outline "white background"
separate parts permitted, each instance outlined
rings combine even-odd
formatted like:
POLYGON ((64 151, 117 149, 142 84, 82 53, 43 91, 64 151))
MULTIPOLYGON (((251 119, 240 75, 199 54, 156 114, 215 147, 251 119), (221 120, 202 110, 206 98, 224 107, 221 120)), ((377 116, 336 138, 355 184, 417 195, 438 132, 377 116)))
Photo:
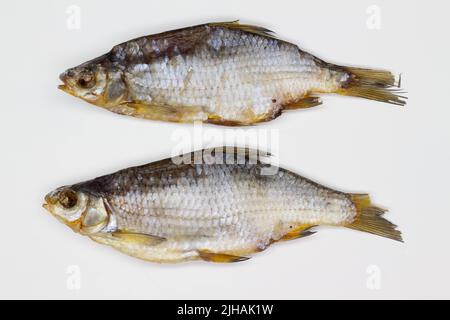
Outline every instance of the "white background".
MULTIPOLYGON (((448 1, 260 1, 131 1, 22 1, 2 2, 0 11, 1 53, 1 114, 0 118, 1 164, 0 298, 139 298, 160 299, 183 298, 285 298, 450 298, 450 259, 448 246, 450 238, 449 164, 450 160, 449 51, 448 38, 450 5, 448 1), (205 22, 234 20, 266 26, 276 32, 279 36, 324 59, 335 63, 382 68, 403 74, 402 82, 410 97, 405 108, 355 98, 326 96, 324 105, 310 110, 288 112, 273 122, 256 126, 254 130, 279 130, 279 159, 282 165, 315 180, 345 191, 365 191, 371 194, 375 202, 390 209, 388 218, 398 224, 404 235, 404 244, 343 228, 322 228, 312 237, 273 246, 244 263, 225 265, 197 262, 175 265, 158 265, 131 258, 79 235, 57 221, 41 207, 43 196, 56 187, 77 182, 133 165, 145 163, 169 156, 179 142, 174 136, 181 132, 192 133, 192 126, 148 121, 119 116, 97 108, 57 90, 59 72, 109 51, 113 45, 139 36, 205 22), (78 5, 81 9, 81 29, 67 29, 68 5, 78 5), (381 10, 380 29, 369 29, 367 8, 376 4, 381 10), (80 289, 71 290, 71 265, 80 270, 80 289)), ((223 134, 227 129, 208 125, 203 128, 223 134)))

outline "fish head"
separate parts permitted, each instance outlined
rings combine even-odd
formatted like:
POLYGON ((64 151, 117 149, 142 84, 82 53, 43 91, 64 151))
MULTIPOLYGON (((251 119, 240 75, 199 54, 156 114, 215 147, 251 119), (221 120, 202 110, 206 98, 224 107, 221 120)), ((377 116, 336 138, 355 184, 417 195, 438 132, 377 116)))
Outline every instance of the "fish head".
POLYGON ((108 54, 107 54, 67 70, 60 75, 60 79, 63 83, 58 88, 72 95, 95 105, 103 107, 114 107, 128 102, 129 93, 125 82, 122 69, 116 66, 111 62, 108 54))
POLYGON ((72 95, 94 104, 102 104, 103 98, 107 83, 106 71, 102 65, 97 63, 86 63, 79 66, 68 69, 60 75, 60 79, 63 83, 58 88, 72 95))
POLYGON ((45 196, 45 200, 43 207, 61 222, 70 227, 73 231, 87 235, 97 233, 107 226, 110 220, 110 215, 102 198, 98 196, 91 195, 71 187, 61 187, 51 192, 45 196))

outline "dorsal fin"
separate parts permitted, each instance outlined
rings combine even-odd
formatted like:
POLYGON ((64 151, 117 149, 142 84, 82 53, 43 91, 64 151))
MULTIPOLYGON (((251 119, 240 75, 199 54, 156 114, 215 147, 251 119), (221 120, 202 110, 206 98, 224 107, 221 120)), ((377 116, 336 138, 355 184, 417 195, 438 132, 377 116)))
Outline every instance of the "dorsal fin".
POLYGON ((211 27, 218 27, 230 29, 239 30, 250 33, 265 37, 274 38, 276 38, 274 33, 273 31, 263 27, 252 25, 244 24, 240 24, 238 20, 227 22, 210 23, 206 24, 211 27))
POLYGON ((215 147, 198 150, 185 154, 167 159, 165 160, 183 159, 192 160, 191 163, 195 163, 199 160, 201 160, 205 163, 209 164, 216 163, 226 163, 228 164, 232 161, 236 161, 231 163, 243 164, 249 162, 254 164, 258 164, 266 160, 272 156, 270 153, 256 149, 247 147, 221 146, 219 147, 215 147))

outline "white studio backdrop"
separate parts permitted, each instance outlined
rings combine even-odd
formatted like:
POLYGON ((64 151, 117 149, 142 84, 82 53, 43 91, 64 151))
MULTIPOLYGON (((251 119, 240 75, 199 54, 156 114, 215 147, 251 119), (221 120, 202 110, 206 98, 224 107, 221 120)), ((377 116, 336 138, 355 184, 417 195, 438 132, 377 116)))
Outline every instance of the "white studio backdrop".
POLYGON ((18 0, 1 3, 0 20, 2 42, 0 86, 2 90, 0 126, 1 151, 1 230, 0 298, 51 298, 240 299, 358 298, 367 299, 396 298, 449 298, 450 273, 449 232, 450 217, 449 186, 450 141, 448 92, 449 48, 448 38, 450 3, 444 0, 416 1, 349 0, 342 2, 317 0, 311 1, 205 1, 109 1, 105 0, 33 1, 18 0), (314 236, 273 246, 244 263, 225 265, 198 262, 175 265, 159 265, 131 258, 74 233, 56 220, 41 207, 44 194, 58 186, 75 183, 127 167, 160 159, 171 155, 181 142, 211 143, 208 137, 216 136, 214 143, 228 143, 235 130, 254 130, 270 140, 257 142, 261 148, 275 146, 281 165, 312 179, 344 191, 369 192, 376 203, 389 208, 388 219, 399 225, 405 244, 342 228, 320 228, 314 236), (187 125, 147 121, 115 115, 66 94, 56 89, 61 71, 107 52, 114 45, 139 36, 206 22, 236 20, 271 28, 281 37, 330 62, 391 70, 402 75, 402 84, 409 98, 406 108, 348 97, 325 96, 321 107, 290 112, 271 122, 244 129, 204 126, 200 129, 187 125))

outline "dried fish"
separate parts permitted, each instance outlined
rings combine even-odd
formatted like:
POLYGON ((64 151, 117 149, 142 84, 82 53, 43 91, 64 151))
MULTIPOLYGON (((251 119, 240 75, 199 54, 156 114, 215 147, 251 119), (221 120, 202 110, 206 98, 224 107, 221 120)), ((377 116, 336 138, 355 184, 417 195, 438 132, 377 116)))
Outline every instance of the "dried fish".
POLYGON ((342 226, 401 241, 401 235, 394 225, 382 217, 385 210, 372 205, 367 194, 356 194, 340 192, 311 181, 287 170, 274 166, 265 158, 258 157, 257 151, 250 149, 226 149, 219 148, 202 150, 179 157, 166 159, 145 165, 126 169, 85 182, 59 188, 45 196, 44 207, 59 220, 77 232, 103 244, 111 246, 129 255, 146 260, 158 262, 177 262, 199 259, 215 262, 236 262, 246 260, 247 256, 265 249, 274 242, 301 238, 313 234, 312 228, 319 225, 342 226))
POLYGON ((190 122, 199 121, 225 125, 248 125, 271 120, 279 116, 283 110, 314 107, 322 103, 318 95, 324 93, 334 93, 365 98, 400 105, 405 105, 405 97, 399 95, 399 89, 395 87, 395 77, 387 71, 346 67, 328 63, 300 49, 295 45, 276 38, 271 31, 264 28, 232 22, 205 24, 138 38, 115 46, 110 52, 76 67, 66 70, 60 77, 63 83, 59 88, 86 101, 116 113, 149 119, 177 122, 190 122))

